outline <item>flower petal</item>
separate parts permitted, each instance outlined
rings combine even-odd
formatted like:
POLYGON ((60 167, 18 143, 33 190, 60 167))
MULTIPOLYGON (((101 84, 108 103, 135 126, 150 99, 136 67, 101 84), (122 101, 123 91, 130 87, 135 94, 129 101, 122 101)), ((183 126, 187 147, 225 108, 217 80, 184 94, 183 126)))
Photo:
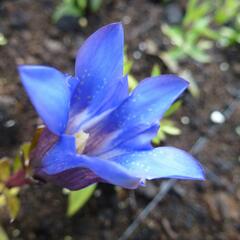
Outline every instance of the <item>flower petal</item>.
POLYGON ((165 112, 182 92, 187 88, 188 82, 176 76, 172 75, 162 75, 158 77, 154 77, 146 79, 140 83, 138 87, 134 90, 131 96, 112 114, 112 118, 123 128, 128 129, 137 125, 151 125, 155 122, 162 118, 165 112))
POLYGON ((86 150, 88 153, 99 154, 110 150, 130 139, 135 137, 155 124, 164 114, 164 113, 176 99, 186 88, 188 86, 188 82, 174 75, 162 75, 158 77, 149 78, 141 82, 128 98, 118 107, 97 124, 89 127, 83 131, 90 132, 90 138, 86 150), (99 137, 101 135, 101 142, 96 141, 99 137))
POLYGON ((68 119, 69 110, 70 102, 70 92, 67 85, 66 79, 64 74, 53 68, 45 66, 33 65, 22 65, 18 68, 21 80, 30 98, 32 103, 40 116, 49 129, 56 134, 60 134, 64 132, 68 119))
POLYGON ((52 175, 48 175, 47 173, 42 170, 35 174, 35 178, 39 180, 50 182, 51 182, 63 188, 66 188, 70 190, 78 190, 86 187, 94 183, 96 183, 102 181, 102 180, 91 171, 89 169, 83 168, 74 168, 69 170, 68 170, 52 175))
POLYGON ((98 115, 102 113, 103 112, 116 107, 121 103, 127 98, 129 93, 128 88, 128 77, 126 76, 120 79, 115 86, 111 87, 106 97, 102 103, 99 103, 99 110, 94 114, 97 115, 98 115))
MULTIPOLYGON (((72 185, 77 184, 81 185, 81 181, 85 181, 85 179, 81 180, 82 172, 78 169, 86 169, 90 171, 96 175, 90 175, 103 181, 121 186, 127 188, 136 188, 139 184, 140 179, 136 177, 131 176, 122 166, 113 162, 83 155, 77 155, 75 149, 75 141, 74 137, 67 135, 62 135, 56 145, 47 153, 42 161, 41 169, 34 170, 40 173, 44 172, 48 175, 56 175, 60 173, 64 173, 66 171, 70 171, 70 174, 75 174, 75 178, 79 183, 72 182, 72 185)), ((67 185, 66 184, 63 177, 63 185, 67 185)))
POLYGON ((124 37, 122 25, 119 23, 113 23, 115 24, 110 24, 98 30, 88 38, 80 49, 77 55, 75 68, 75 72, 80 81, 72 97, 71 117, 81 112, 88 107, 88 112, 95 111, 99 103, 103 101, 107 95, 110 87, 114 88, 123 75, 123 60, 124 44, 123 39, 124 37))
POLYGON ((157 132, 159 128, 159 123, 156 123, 133 138, 132 139, 122 143, 119 147, 126 150, 148 150, 153 148, 152 144, 151 143, 152 139, 155 137, 157 132))
MULTIPOLYGON (((159 124, 155 124, 149 128, 131 139, 124 142, 120 144, 116 147, 111 150, 99 155, 102 159, 107 159, 107 160, 115 157, 121 155, 133 152, 134 151, 138 151, 149 150, 153 149, 152 140, 156 135, 156 131, 157 132, 159 128, 159 124)), ((100 139, 99 139, 100 141, 102 140, 100 139)))
MULTIPOLYGON (((98 102, 98 106, 95 107, 95 111, 90 112, 84 112, 81 114, 76 115, 70 118, 67 130, 68 134, 73 134, 78 131, 80 127, 83 128, 85 124, 89 124, 89 122, 94 122, 102 116, 101 114, 105 114, 107 110, 108 111, 115 108, 122 103, 122 101, 128 97, 128 80, 127 76, 120 78, 116 84, 115 82, 113 87, 112 85, 108 90, 106 94, 105 98, 98 102)), ((77 81, 73 81, 74 84, 77 81)))
POLYGON ((135 152, 116 157, 117 158, 112 159, 115 163, 119 164, 127 169, 131 175, 144 179, 169 178, 185 179, 189 179, 204 180, 204 174, 203 170, 201 166, 191 155, 184 151, 173 147, 160 147, 152 150, 135 152))
POLYGON ((68 85, 71 95, 71 97, 74 92, 79 82, 79 79, 76 77, 66 74, 66 80, 68 84, 68 85))

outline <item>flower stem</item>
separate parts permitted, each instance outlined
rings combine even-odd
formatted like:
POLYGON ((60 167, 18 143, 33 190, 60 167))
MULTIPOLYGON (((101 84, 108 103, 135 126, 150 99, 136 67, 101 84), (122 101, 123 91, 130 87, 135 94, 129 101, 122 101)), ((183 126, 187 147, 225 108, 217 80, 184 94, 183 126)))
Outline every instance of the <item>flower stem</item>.
POLYGON ((5 182, 6 187, 11 188, 16 187, 20 187, 27 184, 31 183, 30 179, 26 177, 26 171, 22 169, 18 171, 9 178, 6 183, 5 182))

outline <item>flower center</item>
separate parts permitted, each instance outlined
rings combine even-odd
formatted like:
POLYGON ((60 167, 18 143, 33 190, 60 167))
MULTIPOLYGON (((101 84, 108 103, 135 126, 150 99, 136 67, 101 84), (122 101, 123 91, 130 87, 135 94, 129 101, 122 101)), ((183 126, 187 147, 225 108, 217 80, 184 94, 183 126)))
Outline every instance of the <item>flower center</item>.
POLYGON ((76 147, 77 153, 81 154, 85 148, 87 141, 89 137, 89 134, 81 130, 80 132, 79 130, 79 132, 75 134, 76 147))

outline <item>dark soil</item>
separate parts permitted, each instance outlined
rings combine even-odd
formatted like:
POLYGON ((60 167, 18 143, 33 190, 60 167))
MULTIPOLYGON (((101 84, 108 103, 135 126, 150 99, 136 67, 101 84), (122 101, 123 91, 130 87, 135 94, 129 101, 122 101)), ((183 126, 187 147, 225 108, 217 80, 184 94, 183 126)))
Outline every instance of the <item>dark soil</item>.
MULTIPOLYGON (((211 111, 218 110, 223 111, 234 99, 240 87, 240 53, 239 48, 233 48, 222 51, 217 48, 212 52, 213 62, 205 65, 195 63, 190 61, 183 64, 184 68, 192 71, 200 89, 200 99, 195 99, 188 93, 183 96, 184 105, 174 118, 182 130, 182 135, 175 137, 169 137, 166 143, 189 150, 200 136, 208 136, 208 143, 197 156, 201 163, 210 170, 205 182, 189 182, 179 181, 166 197, 143 222, 131 238, 136 240, 179 239, 227 239, 234 240, 240 238, 240 137, 236 132, 236 127, 240 125, 240 103, 229 118, 214 135, 208 132, 214 125, 210 120, 211 111), (228 63, 230 68, 226 71, 221 71, 220 65, 224 62, 228 63), (182 124, 180 120, 183 116, 189 117, 190 123, 186 125, 182 124)), ((101 26, 110 22, 121 21, 125 24, 125 38, 128 49, 129 56, 134 59, 133 74, 140 79, 149 76, 154 63, 160 64, 164 73, 170 72, 162 61, 148 49, 144 50, 141 46, 151 46, 157 49, 156 53, 165 49, 169 43, 161 33, 160 24, 167 21, 178 21, 169 17, 168 12, 173 11, 171 7, 158 1, 139 0, 119 1, 107 1, 97 14, 88 16, 88 26, 84 28, 79 28, 72 24, 72 20, 65 19, 64 26, 57 26, 52 23, 51 18, 54 8, 58 1, 44 0, 38 1, 24 0, 0 2, 0 31, 8 38, 8 44, 0 48, 0 156, 14 156, 20 144, 30 139, 39 120, 24 92, 19 82, 16 70, 17 64, 45 64, 55 66, 63 71, 72 72, 76 51, 86 37, 101 26)), ((66 216, 67 197, 62 194, 62 190, 50 185, 25 187, 21 193, 22 210, 19 217, 12 223, 3 217, 2 222, 12 240, 61 240, 117 239, 158 191, 158 187, 161 181, 150 182, 146 187, 135 191, 128 191, 105 184, 100 184, 94 196, 80 212, 69 220, 66 216)), ((183 5, 177 4, 174 11, 178 11, 180 17, 183 5)))

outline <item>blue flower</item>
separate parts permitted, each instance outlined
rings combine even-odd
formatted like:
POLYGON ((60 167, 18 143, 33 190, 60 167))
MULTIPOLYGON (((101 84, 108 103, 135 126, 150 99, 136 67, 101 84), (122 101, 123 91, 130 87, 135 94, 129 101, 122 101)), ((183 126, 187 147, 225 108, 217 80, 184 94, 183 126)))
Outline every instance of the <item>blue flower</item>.
POLYGON ((167 178, 190 179, 204 180, 203 170, 197 161, 190 155, 184 151, 173 147, 164 147, 152 148, 151 139, 155 136, 159 126, 159 120, 170 106, 187 87, 189 83, 174 75, 162 75, 158 77, 151 77, 143 80, 133 92, 129 94, 127 76, 123 76, 123 54, 124 50, 123 29, 121 23, 113 23, 102 28, 89 37, 77 53, 74 76, 62 73, 54 68, 37 65, 26 65, 18 66, 21 80, 32 103, 46 126, 39 139, 37 145, 31 155, 31 163, 35 178, 53 182, 63 187, 71 189, 79 189, 96 182, 105 182, 131 189, 135 188, 144 183, 145 179, 167 178))

